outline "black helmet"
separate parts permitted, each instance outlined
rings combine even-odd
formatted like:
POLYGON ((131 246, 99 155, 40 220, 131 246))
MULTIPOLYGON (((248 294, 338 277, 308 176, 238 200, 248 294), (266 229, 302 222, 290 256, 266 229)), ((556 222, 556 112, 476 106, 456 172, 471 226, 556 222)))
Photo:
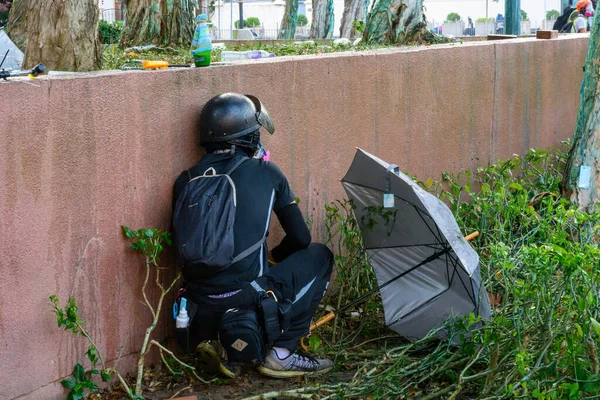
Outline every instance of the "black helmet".
MULTIPOLYGON (((226 142, 233 144, 238 144, 242 145, 249 144, 248 142, 239 140, 243 137, 256 132, 263 126, 271 135, 274 131, 274 125, 267 110, 257 98, 251 95, 245 95, 237 93, 225 93, 216 96, 209 100, 204 106, 200 115, 200 124, 199 128, 200 138, 200 143, 203 145, 213 143, 213 144, 226 142)), ((251 140, 258 142, 258 136, 255 140, 251 140)))

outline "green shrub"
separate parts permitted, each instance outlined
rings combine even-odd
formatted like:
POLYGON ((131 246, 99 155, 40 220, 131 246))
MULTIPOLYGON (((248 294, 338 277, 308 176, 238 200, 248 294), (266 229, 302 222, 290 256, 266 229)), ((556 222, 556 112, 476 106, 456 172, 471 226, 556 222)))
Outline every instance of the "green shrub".
MULTIPOLYGON (((248 28, 257 27, 261 25, 260 21, 258 18, 254 17, 249 17, 248 19, 244 19, 244 28, 248 28)), ((234 23, 235 28, 239 30, 239 20, 236 20, 234 23)))
POLYGON ((448 22, 457 22, 461 21, 461 18, 459 14, 454 12, 452 12, 448 14, 446 20, 448 22))
POLYGON ((308 24, 308 20, 306 16, 303 14, 299 14, 297 17, 297 26, 305 26, 308 24))
POLYGON ((250 18, 246 19, 244 23, 245 27, 251 28, 252 27, 257 27, 261 25, 259 18, 255 17, 248 17, 250 18))
POLYGON ((123 28, 123 21, 117 21, 112 24, 100 19, 99 25, 99 29, 101 41, 104 44, 117 44, 120 40, 123 28))

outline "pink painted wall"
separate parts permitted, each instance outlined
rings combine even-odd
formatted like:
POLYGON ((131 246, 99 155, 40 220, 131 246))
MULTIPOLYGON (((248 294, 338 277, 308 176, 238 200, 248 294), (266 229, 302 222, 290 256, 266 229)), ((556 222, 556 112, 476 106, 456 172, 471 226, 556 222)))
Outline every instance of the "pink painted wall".
MULTIPOLYGON (((169 228, 171 185, 179 172, 195 163, 200 154, 195 145, 195 117, 203 104, 212 96, 229 90, 255 94, 267 105, 277 125, 277 132, 263 141, 288 177, 317 238, 323 227, 323 205, 344 195, 339 181, 352 160, 357 145, 422 178, 439 178, 441 172, 472 169, 533 147, 546 148, 572 136, 588 38, 580 34, 549 41, 525 39, 351 53, 266 60, 239 65, 151 72, 147 71, 99 73, 69 77, 44 77, 31 82, 0 82, 0 302, 0 399, 56 399, 65 397, 59 380, 69 375, 75 362, 85 362, 86 341, 59 330, 48 305, 48 296, 55 293, 64 301, 73 294, 88 328, 109 360, 116 358, 124 344, 122 366, 132 365, 134 349, 138 349, 150 316, 140 303, 141 259, 126 247, 119 226, 169 228)), ((158 336, 166 335, 170 327, 164 324, 158 336)))

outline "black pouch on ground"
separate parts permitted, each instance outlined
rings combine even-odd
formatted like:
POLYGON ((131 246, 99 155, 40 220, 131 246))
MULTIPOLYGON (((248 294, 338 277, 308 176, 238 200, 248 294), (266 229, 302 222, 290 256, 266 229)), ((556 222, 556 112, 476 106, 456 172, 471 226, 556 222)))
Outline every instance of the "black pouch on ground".
POLYGON ((262 363, 265 353, 265 346, 263 338, 263 332, 260 325, 257 313, 253 310, 248 310, 230 309, 222 317, 219 332, 219 339, 224 349, 226 350, 229 361, 237 362, 258 364, 262 363))

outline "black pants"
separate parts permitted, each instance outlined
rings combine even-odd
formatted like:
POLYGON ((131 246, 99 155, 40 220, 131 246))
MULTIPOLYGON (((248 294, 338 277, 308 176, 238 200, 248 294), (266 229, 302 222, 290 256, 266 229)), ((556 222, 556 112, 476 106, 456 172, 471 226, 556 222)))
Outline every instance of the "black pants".
POLYGON ((312 243, 306 248, 292 254, 280 263, 275 265, 262 277, 257 279, 258 283, 274 292, 278 299, 288 299, 293 302, 290 328, 275 342, 273 346, 295 350, 301 337, 309 333, 311 321, 324 294, 328 284, 332 270, 333 260, 333 254, 324 244, 312 243))
MULTIPOLYGON (((300 339, 308 333, 312 319, 328 285, 333 265, 333 254, 324 244, 312 243, 307 248, 297 251, 281 262, 273 266, 261 277, 255 280, 264 289, 273 291, 278 299, 288 299, 293 302, 290 328, 275 342, 273 346, 295 350, 300 339)), ((228 308, 246 308, 255 307, 257 294, 250 286, 238 294, 226 299, 210 299, 203 296, 194 296, 193 290, 188 290, 185 296, 198 304, 198 310, 192 321, 190 335, 191 349, 202 340, 216 338, 221 316, 228 308)))

